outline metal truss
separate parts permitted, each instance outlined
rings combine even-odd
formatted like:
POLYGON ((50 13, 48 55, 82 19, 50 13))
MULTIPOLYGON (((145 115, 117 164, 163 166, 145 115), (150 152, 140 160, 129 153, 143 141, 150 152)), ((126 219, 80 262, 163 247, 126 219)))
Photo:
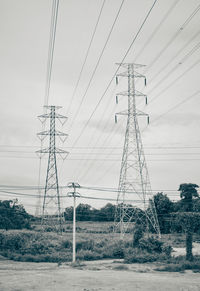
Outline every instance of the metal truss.
POLYGON ((155 206, 152 198, 152 194, 148 171, 144 153, 140 131, 138 121, 138 116, 147 116, 148 122, 149 122, 148 114, 136 109, 136 97, 144 97, 147 104, 147 97, 143 94, 135 89, 135 78, 144 78, 146 84, 146 77, 136 72, 135 69, 142 67, 142 65, 125 63, 119 65, 126 68, 126 72, 121 73, 116 76, 117 84, 119 76, 128 78, 128 88, 127 92, 118 93, 116 99, 118 103, 118 96, 120 95, 128 97, 128 109, 124 111, 115 114, 115 119, 117 123, 117 115, 127 115, 127 121, 124 144, 119 181, 117 201, 115 217, 115 226, 119 229, 122 238, 129 228, 134 222, 137 219, 147 227, 151 224, 151 226, 156 233, 160 235, 160 231, 155 206), (133 201, 138 201, 141 201, 137 204, 133 201))
POLYGON ((35 152, 41 156, 48 153, 48 163, 47 170, 45 187, 43 200, 42 211, 42 224, 45 225, 52 226, 56 227, 58 231, 62 231, 62 225, 63 219, 61 211, 61 207, 60 198, 58 178, 57 163, 56 157, 58 153, 61 158, 65 159, 68 153, 65 151, 56 147, 56 137, 58 137, 64 142, 68 135, 60 131, 56 130, 56 120, 59 120, 62 125, 67 121, 67 117, 59 114, 55 111, 61 108, 60 106, 46 106, 46 109, 51 112, 38 116, 39 120, 43 123, 48 119, 50 120, 49 130, 43 131, 37 134, 39 138, 43 141, 45 137, 49 136, 49 147, 40 150, 35 152))

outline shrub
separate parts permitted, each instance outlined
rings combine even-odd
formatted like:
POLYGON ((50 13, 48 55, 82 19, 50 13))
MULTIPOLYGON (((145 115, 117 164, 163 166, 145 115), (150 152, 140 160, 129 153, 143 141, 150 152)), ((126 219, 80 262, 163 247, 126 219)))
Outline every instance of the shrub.
POLYGON ((82 260, 95 260, 102 259, 102 255, 96 252, 89 250, 82 250, 84 249, 80 250, 77 254, 77 259, 82 260))
POLYGON ((24 243, 24 237, 20 234, 2 233, 1 236, 1 249, 5 249, 13 251, 19 250, 23 247, 24 243))
POLYGON ((140 239, 143 237, 144 231, 144 227, 141 225, 137 225, 137 226, 134 231, 133 238, 133 247, 137 247, 139 244, 140 239))
POLYGON ((109 247, 110 252, 111 251, 112 257, 117 258, 124 258, 124 243, 120 241, 119 241, 115 243, 111 246, 111 250, 110 249, 109 247))
POLYGON ((124 262, 127 263, 141 263, 152 262, 156 261, 161 258, 158 253, 151 253, 151 254, 146 251, 139 249, 133 248, 135 249, 129 248, 125 253, 124 262))
POLYGON ((82 249, 83 250, 93 250, 94 248, 94 241, 92 240, 86 240, 84 241, 80 241, 76 243, 76 250, 78 251, 82 249))
POLYGON ((61 245, 63 248, 66 248, 71 250, 72 248, 72 242, 68 240, 64 241, 63 241, 61 245))
POLYGON ((195 256, 193 262, 187 261, 185 260, 185 256, 180 256, 176 257, 172 257, 167 259, 169 260, 166 260, 166 264, 163 266, 157 268, 154 270, 161 271, 177 272, 181 272, 185 270, 192 270, 196 272, 200 272, 200 256, 195 256))
POLYGON ((150 253, 155 252, 160 253, 162 252, 162 248, 163 242, 162 242, 159 240, 153 237, 148 237, 150 238, 144 238, 140 239, 139 244, 139 248, 143 250, 145 250, 150 253))
POLYGON ((113 269, 116 270, 129 270, 129 268, 125 265, 116 265, 118 266, 114 266, 113 269))
POLYGON ((144 250, 148 252, 149 253, 162 253, 168 256, 170 256, 172 251, 172 247, 157 239, 152 236, 151 237, 145 238, 140 239, 138 248, 142 250, 144 250))

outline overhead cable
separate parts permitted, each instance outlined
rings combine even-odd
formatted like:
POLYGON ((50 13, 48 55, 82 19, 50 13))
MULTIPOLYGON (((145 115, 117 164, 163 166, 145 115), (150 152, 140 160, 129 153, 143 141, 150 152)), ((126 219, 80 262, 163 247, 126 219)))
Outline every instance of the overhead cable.
MULTIPOLYGON (((99 100, 96 105, 89 118, 85 124, 81 132, 78 136, 74 142, 72 146, 73 147, 75 146, 85 130, 101 102, 106 94, 108 90, 116 75, 120 68, 120 65, 119 65, 114 73, 107 86, 99 100)), ((153 4, 149 10, 142 23, 140 26, 140 27, 133 39, 122 59, 120 63, 123 63, 126 58, 132 47, 139 35, 148 18, 150 14, 158 0, 155 0, 153 3, 153 4)))
POLYGON ((52 5, 52 11, 51 20, 50 33, 49 44, 48 57, 47 66, 46 83, 45 92, 44 105, 48 106, 50 88, 52 71, 53 60, 54 54, 55 40, 56 36, 57 20, 58 14, 59 0, 53 0, 52 5))
POLYGON ((91 39, 90 40, 89 46, 88 46, 84 60, 80 71, 78 76, 78 80, 77 81, 71 97, 68 109, 68 111, 69 113, 72 105, 73 99, 76 93, 77 89, 79 85, 80 80, 85 66, 86 62, 88 58, 89 53, 94 39, 97 29, 102 13, 106 0, 103 0, 100 10, 97 20, 97 21, 94 28, 91 39))
POLYGON ((100 62, 105 50, 111 35, 115 25, 120 13, 125 0, 122 0, 122 1, 119 8, 115 18, 108 35, 105 43, 98 58, 97 62, 90 78, 89 82, 83 95, 80 102, 74 115, 74 117, 71 123, 70 127, 72 128, 75 121, 77 117, 82 105, 84 101, 91 84, 95 74, 100 62))

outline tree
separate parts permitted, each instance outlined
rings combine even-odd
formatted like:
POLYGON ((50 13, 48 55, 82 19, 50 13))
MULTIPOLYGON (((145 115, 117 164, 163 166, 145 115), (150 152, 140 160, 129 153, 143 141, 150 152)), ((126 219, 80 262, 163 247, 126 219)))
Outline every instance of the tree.
POLYGON ((18 201, 16 200, 7 200, 1 201, 0 199, 0 229, 7 229, 5 230, 11 229, 15 229, 30 228, 30 221, 31 215, 28 214, 25 210, 23 206, 23 205, 18 204, 18 201))
POLYGON ((153 200, 154 198, 154 203, 156 210, 159 224, 161 233, 169 233, 170 230, 169 215, 173 209, 173 203, 167 196, 167 195, 161 192, 154 195, 153 200))
POLYGON ((76 209, 76 213, 77 221, 86 221, 91 220, 91 206, 87 204, 80 203, 77 207, 76 209))
POLYGON ((66 221, 72 221, 73 219, 73 207, 72 206, 70 207, 65 208, 64 217, 66 221))
POLYGON ((111 204, 112 203, 107 203, 105 206, 100 209, 100 213, 99 213, 102 218, 102 220, 107 221, 114 221, 115 213, 115 205, 111 204))
POLYGON ((196 188, 200 187, 198 185, 190 183, 183 183, 185 184, 180 184, 178 192, 179 191, 180 191, 181 203, 182 201, 184 211, 189 212, 193 211, 194 198, 195 198, 199 197, 198 193, 196 189, 196 188))
POLYGON ((183 224, 186 231, 186 259, 190 261, 192 261, 193 260, 192 247, 193 234, 196 217, 192 211, 193 211, 193 207, 194 201, 199 195, 196 188, 200 187, 196 184, 188 183, 183 183, 185 184, 180 184, 179 188, 181 200, 183 204, 183 208, 185 211, 182 218, 183 224))

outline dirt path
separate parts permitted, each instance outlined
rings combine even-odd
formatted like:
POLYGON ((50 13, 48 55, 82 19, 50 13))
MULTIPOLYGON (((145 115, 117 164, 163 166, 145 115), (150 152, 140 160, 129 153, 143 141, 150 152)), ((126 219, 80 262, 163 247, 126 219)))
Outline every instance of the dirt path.
POLYGON ((57 264, 49 263, 28 263, 8 261, 0 261, 0 291, 29 291, 33 290, 42 291, 98 291, 102 290, 105 291, 109 290, 118 291, 135 290, 133 291, 144 290, 163 291, 167 290, 172 291, 200 291, 200 277, 199 273, 194 273, 190 272, 182 273, 154 272, 152 264, 142 264, 124 265, 120 262, 116 263, 109 261, 93 262, 87 263, 79 268, 73 268, 69 265, 64 265, 58 266, 57 264))

